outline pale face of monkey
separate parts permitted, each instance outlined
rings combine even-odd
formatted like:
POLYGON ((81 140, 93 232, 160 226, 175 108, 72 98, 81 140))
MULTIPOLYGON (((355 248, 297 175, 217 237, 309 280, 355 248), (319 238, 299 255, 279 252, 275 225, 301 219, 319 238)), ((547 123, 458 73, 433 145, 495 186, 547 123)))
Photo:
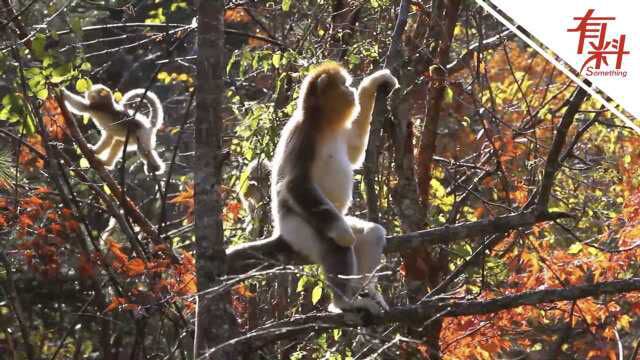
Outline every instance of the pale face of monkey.
POLYGON ((105 86, 97 84, 92 86, 91 90, 87 91, 86 97, 87 101, 91 104, 109 104, 113 103, 113 95, 110 89, 105 86))

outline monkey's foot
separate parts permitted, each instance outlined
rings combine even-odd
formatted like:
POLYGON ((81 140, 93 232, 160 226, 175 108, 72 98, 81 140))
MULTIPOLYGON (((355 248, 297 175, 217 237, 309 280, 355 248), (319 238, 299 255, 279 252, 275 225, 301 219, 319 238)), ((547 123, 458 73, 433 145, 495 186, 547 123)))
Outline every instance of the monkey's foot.
POLYGON ((160 166, 152 162, 147 162, 145 165, 145 169, 144 169, 146 174, 155 174, 160 170, 160 166))
POLYGON ((389 307, 381 293, 375 289, 375 284, 374 286, 370 286, 367 290, 360 293, 359 297, 373 300, 376 303, 386 311, 388 311, 389 307))
POLYGON ((165 169, 164 163, 160 163, 155 161, 147 161, 144 166, 144 170, 147 175, 156 174, 154 175, 159 175, 163 173, 165 169))

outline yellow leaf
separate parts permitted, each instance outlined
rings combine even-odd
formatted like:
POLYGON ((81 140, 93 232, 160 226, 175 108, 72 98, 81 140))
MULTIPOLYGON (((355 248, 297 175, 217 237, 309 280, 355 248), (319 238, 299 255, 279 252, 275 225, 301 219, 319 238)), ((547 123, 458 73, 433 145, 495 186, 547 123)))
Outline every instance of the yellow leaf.
POLYGON ((323 289, 321 284, 318 284, 313 290, 311 300, 312 300, 312 304, 315 305, 320 299, 321 298, 323 289))
POLYGON ((627 331, 629 331, 631 319, 628 315, 623 315, 618 319, 617 324, 617 326, 627 331))

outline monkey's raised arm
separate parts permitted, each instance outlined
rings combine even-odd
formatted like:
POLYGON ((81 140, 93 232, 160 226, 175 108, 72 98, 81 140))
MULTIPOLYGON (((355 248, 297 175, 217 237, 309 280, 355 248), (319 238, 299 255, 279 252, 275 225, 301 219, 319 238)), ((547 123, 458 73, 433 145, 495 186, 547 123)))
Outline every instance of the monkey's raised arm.
POLYGON ((349 131, 348 148, 349 158, 354 167, 359 167, 364 159, 364 156, 369 137, 370 125, 377 92, 378 88, 383 84, 392 89, 398 86, 398 82, 388 69, 383 69, 363 79, 358 88, 358 92, 359 112, 353 122, 349 131))
POLYGON ((63 98, 68 109, 73 113, 77 115, 82 115, 86 114, 90 112, 89 102, 85 98, 72 93, 66 89, 62 87, 62 91, 63 98))
POLYGON ((123 95, 120 103, 125 107, 134 111, 140 98, 144 97, 144 98, 149 105, 151 109, 149 116, 152 127, 158 128, 162 125, 164 116, 162 104, 156 94, 143 88, 137 88, 129 91, 123 95))

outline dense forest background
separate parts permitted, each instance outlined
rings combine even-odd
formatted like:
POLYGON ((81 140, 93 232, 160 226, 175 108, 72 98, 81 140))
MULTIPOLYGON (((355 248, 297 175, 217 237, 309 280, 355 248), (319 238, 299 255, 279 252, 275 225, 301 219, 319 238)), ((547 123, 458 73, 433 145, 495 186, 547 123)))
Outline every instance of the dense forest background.
POLYGON ((472 1, 460 0, 183 1, 1 0, 0 14, 0 359, 495 359, 635 359, 640 347, 640 279, 640 194, 639 187, 640 137, 472 1), (329 59, 341 62, 353 75, 356 83, 375 70, 388 67, 401 83, 391 94, 378 94, 366 160, 354 179, 354 203, 349 213, 382 224, 389 233, 384 264, 379 269, 381 289, 391 309, 381 315, 326 313, 332 297, 317 266, 303 263, 271 236, 268 198, 269 178, 247 172, 249 162, 271 158, 281 128, 294 111, 301 81, 313 66, 329 59), (160 96, 167 116, 158 134, 158 151, 169 167, 163 175, 146 176, 140 159, 132 152, 112 170, 106 170, 87 145, 97 143, 100 131, 85 117, 71 115, 60 106, 60 87, 80 94, 99 82, 114 90, 118 99, 131 88, 147 88, 160 96), (238 196, 250 188, 265 199, 257 208, 248 208, 238 196))

